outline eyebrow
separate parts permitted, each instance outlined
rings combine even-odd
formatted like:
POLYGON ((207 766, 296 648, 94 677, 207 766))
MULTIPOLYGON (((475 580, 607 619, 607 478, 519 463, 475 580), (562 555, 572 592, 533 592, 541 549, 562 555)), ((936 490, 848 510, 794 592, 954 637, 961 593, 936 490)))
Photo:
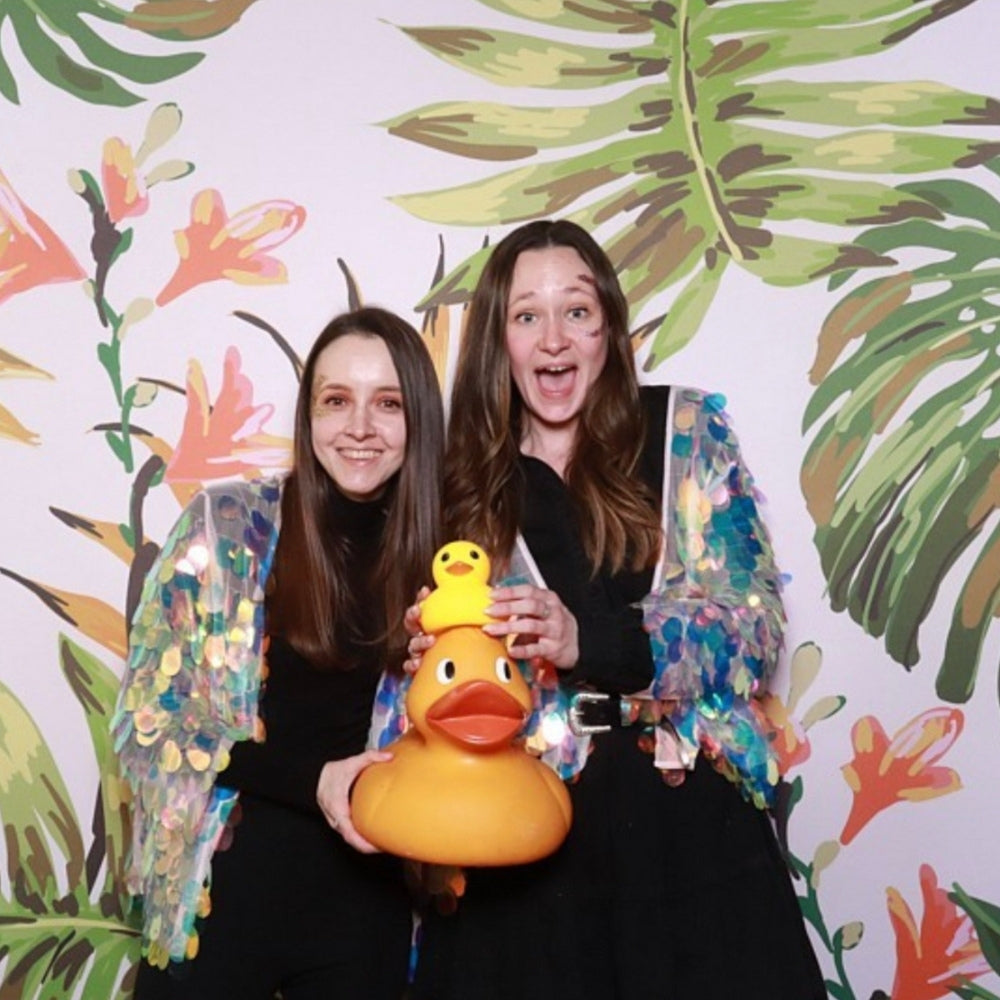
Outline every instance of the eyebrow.
MULTIPOLYGON (((348 392, 353 392, 352 387, 347 384, 329 380, 325 381, 314 382, 313 393, 329 388, 335 389, 348 392)), ((401 384, 396 383, 374 387, 374 392, 402 392, 401 384)))
MULTIPOLYGON (((573 284, 561 288, 560 291, 570 293, 584 291, 591 292, 596 294, 596 281, 590 276, 585 274, 577 275, 577 280, 583 282, 585 287, 573 284)), ((508 305, 513 305, 526 299, 531 297, 535 294, 535 290, 530 290, 515 298, 510 299, 508 305)))

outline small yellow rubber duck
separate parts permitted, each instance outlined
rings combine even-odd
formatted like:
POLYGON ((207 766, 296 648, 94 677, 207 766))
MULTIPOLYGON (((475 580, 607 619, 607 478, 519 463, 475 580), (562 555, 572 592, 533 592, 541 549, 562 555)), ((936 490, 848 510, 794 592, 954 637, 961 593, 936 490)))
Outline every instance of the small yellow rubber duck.
POLYGON ((405 701, 411 728, 386 748, 394 755, 391 761, 369 765, 357 779, 351 795, 352 820, 361 835, 390 853, 431 863, 482 866, 521 864, 547 856, 560 846, 571 826, 572 808, 566 787, 553 771, 516 741, 532 708, 531 693, 517 666, 508 658, 503 643, 475 626, 458 626, 439 634, 413 679, 405 701))
POLYGON ((424 632, 435 635, 449 628, 461 625, 483 625, 495 620, 484 611, 492 602, 490 595, 490 559, 481 547, 470 541, 458 540, 449 543, 440 548, 433 558, 432 574, 436 587, 420 604, 421 626, 424 632))

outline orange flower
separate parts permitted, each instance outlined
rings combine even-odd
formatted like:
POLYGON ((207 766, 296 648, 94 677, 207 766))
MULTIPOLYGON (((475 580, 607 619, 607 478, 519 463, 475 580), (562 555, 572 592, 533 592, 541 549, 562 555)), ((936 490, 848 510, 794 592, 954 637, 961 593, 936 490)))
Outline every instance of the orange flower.
POLYGON ((289 201, 277 200, 254 205, 228 218, 219 191, 208 189, 195 196, 192 204, 190 225, 175 232, 175 241, 180 257, 177 269, 156 300, 160 307, 198 284, 225 278, 244 284, 277 283, 286 281, 287 272, 283 263, 267 253, 294 235, 305 221, 305 209, 289 201))
POLYGON ((854 792, 852 808, 840 837, 841 844, 847 845, 877 813, 902 800, 919 801, 937 797, 962 788, 959 774, 950 768, 934 766, 961 734, 964 718, 960 710, 941 707, 926 711, 909 722, 889 741, 879 722, 872 716, 863 717, 855 723, 851 735, 855 753, 853 760, 841 768, 845 779, 854 792))
POLYGON ((101 175, 105 206, 112 223, 116 224, 125 218, 139 216, 148 209, 148 189, 160 182, 180 178, 191 172, 193 165, 186 161, 169 161, 162 163, 145 175, 140 172, 149 156, 175 135, 181 123, 181 111, 173 104, 164 104, 156 108, 150 118, 144 139, 137 153, 133 157, 132 148, 117 137, 108 138, 103 148, 101 175))
POLYGON ((251 478, 267 468, 288 467, 290 460, 290 443, 287 439, 263 433, 263 425, 273 416, 274 408, 271 404, 253 406, 253 384, 240 370, 241 356, 234 346, 226 351, 222 386, 213 406, 209 401, 207 385, 200 365, 193 359, 189 364, 187 378, 187 408, 181 438, 166 467, 165 478, 167 482, 201 482, 240 476, 251 478))
POLYGON ((775 693, 769 692, 751 702, 751 706, 760 721, 776 755, 780 774, 785 776, 792 768, 809 759, 811 750, 807 733, 812 725, 837 713, 846 702, 843 696, 825 696, 816 701, 800 718, 798 714, 799 702, 819 674, 822 664, 822 651, 815 643, 807 642, 797 647, 791 659, 788 696, 785 702, 775 693))
POLYGON ((128 217, 139 216, 147 210, 149 202, 145 179, 137 170, 137 166, 130 147, 117 137, 112 137, 104 142, 101 171, 101 178, 106 207, 110 220, 115 224, 128 217))
POLYGON ((809 759, 811 749, 807 734, 801 722, 790 714, 790 708, 783 703, 780 697, 768 692, 760 700, 758 704, 751 702, 751 706, 762 723, 777 759, 779 773, 784 776, 794 767, 809 759))
POLYGON ((43 284, 82 279, 86 274, 68 249, 49 227, 19 199, 4 175, 0 171, 0 304, 20 292, 43 284))
POLYGON ((896 940, 897 969, 891 994, 892 1000, 933 1000, 945 996, 966 979, 970 980, 989 972, 990 968, 983 955, 970 917, 958 909, 938 885, 936 873, 930 865, 924 864, 920 866, 920 881, 923 900, 923 913, 919 933, 912 912, 898 890, 890 886, 887 891, 887 905, 896 940))

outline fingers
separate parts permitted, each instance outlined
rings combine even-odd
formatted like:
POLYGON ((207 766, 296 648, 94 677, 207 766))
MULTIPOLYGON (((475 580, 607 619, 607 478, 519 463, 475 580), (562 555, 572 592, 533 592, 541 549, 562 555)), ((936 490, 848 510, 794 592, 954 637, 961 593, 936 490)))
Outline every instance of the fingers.
POLYGON ((408 644, 408 657, 403 664, 404 671, 408 674, 414 674, 421 664, 423 655, 433 646, 435 639, 433 635, 419 633, 411 637, 408 644))
POLYGON ((349 796, 351 787, 360 772, 370 764, 387 762, 393 758, 391 752, 386 751, 368 750, 361 754, 340 760, 327 762, 322 769, 317 790, 317 802, 329 825, 351 846, 363 853, 376 853, 379 849, 362 836, 355 828, 352 821, 349 796))
POLYGON ((492 590, 493 603, 487 612, 499 620, 483 627, 486 632, 499 638, 507 637, 510 644, 508 650, 512 656, 521 659, 542 658, 561 668, 568 668, 575 665, 579 657, 576 619, 554 591, 526 584, 492 590))

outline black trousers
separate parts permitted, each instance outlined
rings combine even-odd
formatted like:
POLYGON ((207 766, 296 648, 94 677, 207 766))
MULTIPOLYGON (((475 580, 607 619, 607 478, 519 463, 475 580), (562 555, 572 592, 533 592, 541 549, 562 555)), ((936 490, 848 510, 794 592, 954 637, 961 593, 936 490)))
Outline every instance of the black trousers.
POLYGON ((637 745, 635 730, 623 729, 598 736, 584 772, 572 788, 575 824, 564 846, 552 857, 525 867, 468 871, 466 892, 452 916, 429 911, 423 919, 414 995, 419 1000, 551 1000, 555 997, 600 1000, 826 1000, 826 991, 769 818, 743 799, 738 790, 702 759, 680 788, 669 788, 637 745))
POLYGON ((241 797, 243 814, 230 849, 216 853, 213 862, 212 911, 200 929, 200 949, 196 958, 161 972, 142 961, 133 1000, 272 1000, 278 990, 283 1000, 400 1000, 405 989, 411 936, 411 905, 398 860, 384 855, 364 856, 353 850, 319 818, 245 795, 241 797))

